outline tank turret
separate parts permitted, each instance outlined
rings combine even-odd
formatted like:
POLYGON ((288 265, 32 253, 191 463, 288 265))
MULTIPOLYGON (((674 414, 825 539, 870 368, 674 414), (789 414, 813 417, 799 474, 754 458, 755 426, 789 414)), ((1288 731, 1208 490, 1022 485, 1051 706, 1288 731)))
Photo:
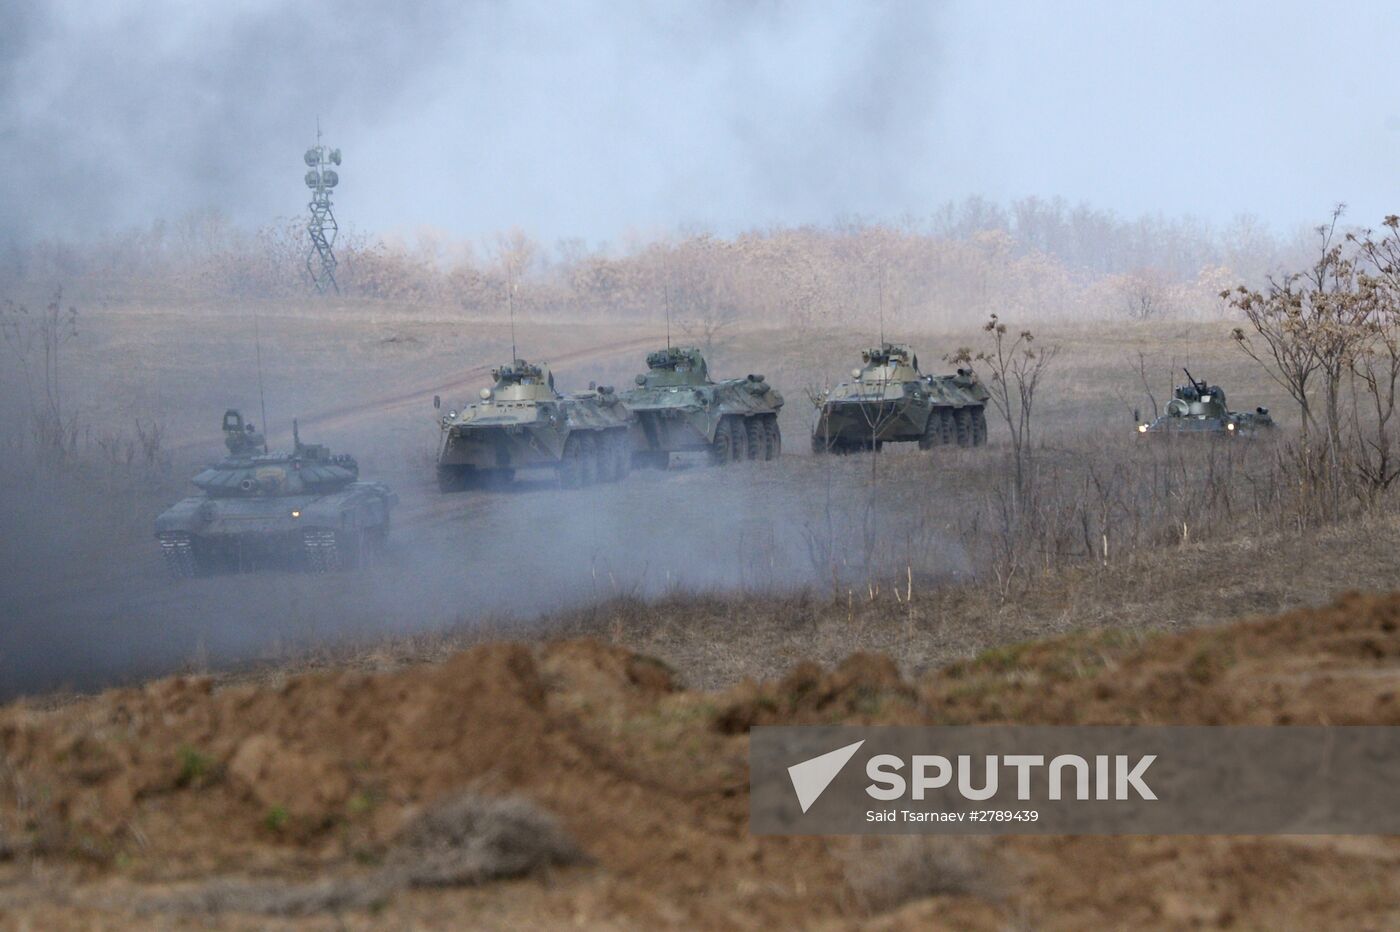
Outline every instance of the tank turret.
POLYGON ((265 452, 264 439, 249 426, 242 424, 237 411, 230 410, 224 417, 225 442, 231 452, 225 459, 204 469, 193 477, 192 482, 210 496, 255 498, 331 493, 358 480, 359 468, 354 458, 346 454, 332 455, 327 447, 317 444, 302 444, 295 420, 293 424, 294 445, 291 452, 265 452))

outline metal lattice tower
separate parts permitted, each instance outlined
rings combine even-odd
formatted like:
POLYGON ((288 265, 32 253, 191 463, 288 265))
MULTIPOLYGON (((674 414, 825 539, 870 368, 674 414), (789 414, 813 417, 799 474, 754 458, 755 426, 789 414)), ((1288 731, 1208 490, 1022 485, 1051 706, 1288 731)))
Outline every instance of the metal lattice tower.
POLYGON ((328 289, 339 293, 335 277, 336 260, 332 248, 339 228, 332 211, 331 191, 338 183, 338 173, 329 166, 341 164, 341 151, 322 145, 318 120, 316 144, 305 152, 304 160, 309 169, 305 176, 305 183, 312 193, 309 209, 308 231, 311 244, 306 257, 306 268, 318 293, 325 294, 328 289))

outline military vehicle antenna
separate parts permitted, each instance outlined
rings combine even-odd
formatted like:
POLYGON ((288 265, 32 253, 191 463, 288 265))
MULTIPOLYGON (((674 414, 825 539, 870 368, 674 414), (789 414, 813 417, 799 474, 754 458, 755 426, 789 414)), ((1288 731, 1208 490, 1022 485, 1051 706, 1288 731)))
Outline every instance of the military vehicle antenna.
POLYGON ((331 191, 338 183, 338 173, 329 166, 341 164, 341 151, 322 145, 319 116, 317 120, 316 144, 305 152, 304 160, 309 169, 305 176, 305 183, 312 192, 312 198, 308 206, 310 214, 307 227, 311 243, 306 256, 306 269, 317 292, 324 295, 328 289, 338 294, 339 290, 334 274, 337 262, 332 248, 339 228, 332 210, 331 191))
POLYGON ((265 399, 261 361, 260 336, 257 316, 255 312, 253 316, 255 335, 255 348, 256 366, 260 400, 260 405, 262 421, 264 454, 269 452, 266 439, 268 430, 266 414, 265 399))
POLYGON ((669 292, 669 279, 663 285, 666 319, 666 347, 668 351, 671 349, 671 304, 669 292))
POLYGON ((884 287, 885 271, 882 265, 877 287, 878 299, 879 341, 881 348, 885 343, 885 338, 883 321, 884 303, 884 287))
POLYGON ((511 336, 512 342, 512 352, 511 357, 513 366, 518 357, 516 342, 514 303, 513 297, 516 286, 512 275, 508 280, 507 294, 511 336))

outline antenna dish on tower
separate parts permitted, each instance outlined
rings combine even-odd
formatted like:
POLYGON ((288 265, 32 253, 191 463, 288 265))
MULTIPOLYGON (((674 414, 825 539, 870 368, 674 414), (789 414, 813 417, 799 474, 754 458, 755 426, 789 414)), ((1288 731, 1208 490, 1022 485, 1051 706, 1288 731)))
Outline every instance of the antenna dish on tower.
POLYGON ((304 153, 304 161, 310 169, 305 176, 305 183, 312 192, 312 198, 308 206, 310 213, 307 227, 311 243, 306 258, 306 268, 318 293, 325 294, 329 289, 339 293, 334 273, 337 263, 332 248, 339 228, 331 207, 331 190, 338 185, 338 173, 327 166, 341 164, 341 151, 322 145, 318 119, 316 143, 304 153))

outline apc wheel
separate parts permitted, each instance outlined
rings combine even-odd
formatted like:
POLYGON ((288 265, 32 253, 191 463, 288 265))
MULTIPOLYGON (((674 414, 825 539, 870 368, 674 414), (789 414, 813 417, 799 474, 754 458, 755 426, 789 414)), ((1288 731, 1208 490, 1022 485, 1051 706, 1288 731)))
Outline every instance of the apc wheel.
POLYGON ((744 459, 752 461, 766 460, 766 429, 764 416, 753 416, 743 419, 742 423, 745 440, 744 451, 744 459))
POLYGON ((725 417, 716 429, 715 437, 710 448, 710 460, 713 465, 721 466, 730 464, 736 460, 737 439, 735 434, 733 418, 725 417))
POLYGON ((485 471, 480 483, 487 488, 498 490, 507 488, 513 483, 515 475, 514 469, 508 468, 497 468, 485 471))
POLYGON ((584 475, 584 451, 580 442, 581 436, 575 435, 566 439, 558 472, 560 486, 565 489, 577 489, 583 485, 584 475))
POLYGON ((987 425, 985 411, 984 407, 978 407, 973 410, 973 446, 984 446, 987 441, 987 425))
POLYGON ((452 493, 464 491, 470 486, 472 478, 472 470, 470 466, 447 465, 439 465, 437 469, 437 478, 439 490, 444 493, 452 493))
POLYGON ((944 445, 950 445, 956 442, 956 421, 954 409, 942 408, 936 412, 938 422, 939 444, 944 445))
POLYGON ((730 423, 732 443, 731 462, 737 463, 748 459, 749 440, 745 420, 740 417, 730 417, 725 419, 730 423))
POLYGON ((600 481, 603 472, 602 461, 601 438, 590 433, 579 437, 581 447, 582 475, 582 485, 590 486, 600 481))
POLYGON ((611 481, 619 481, 627 477, 631 470, 632 457, 627 430, 615 431, 611 439, 612 461, 612 474, 611 481))
POLYGON ((777 459, 781 454, 781 434, 776 415, 768 415, 761 418, 763 429, 763 460, 770 461, 777 459))
POLYGON ((386 548, 391 526, 391 518, 387 515, 382 523, 371 527, 365 531, 368 548, 376 553, 380 553, 386 548))
POLYGON ((973 421, 971 408, 958 408, 955 413, 956 444, 961 447, 969 447, 973 445, 973 421))
POLYGON ((601 434, 597 437, 598 454, 598 481, 602 483, 609 483, 617 481, 620 477, 620 463, 618 453, 618 440, 616 432, 609 431, 601 434))
POLYGON ((929 414, 924 431, 917 442, 920 450, 926 451, 941 443, 942 436, 941 427, 941 419, 937 410, 931 410, 929 414))

